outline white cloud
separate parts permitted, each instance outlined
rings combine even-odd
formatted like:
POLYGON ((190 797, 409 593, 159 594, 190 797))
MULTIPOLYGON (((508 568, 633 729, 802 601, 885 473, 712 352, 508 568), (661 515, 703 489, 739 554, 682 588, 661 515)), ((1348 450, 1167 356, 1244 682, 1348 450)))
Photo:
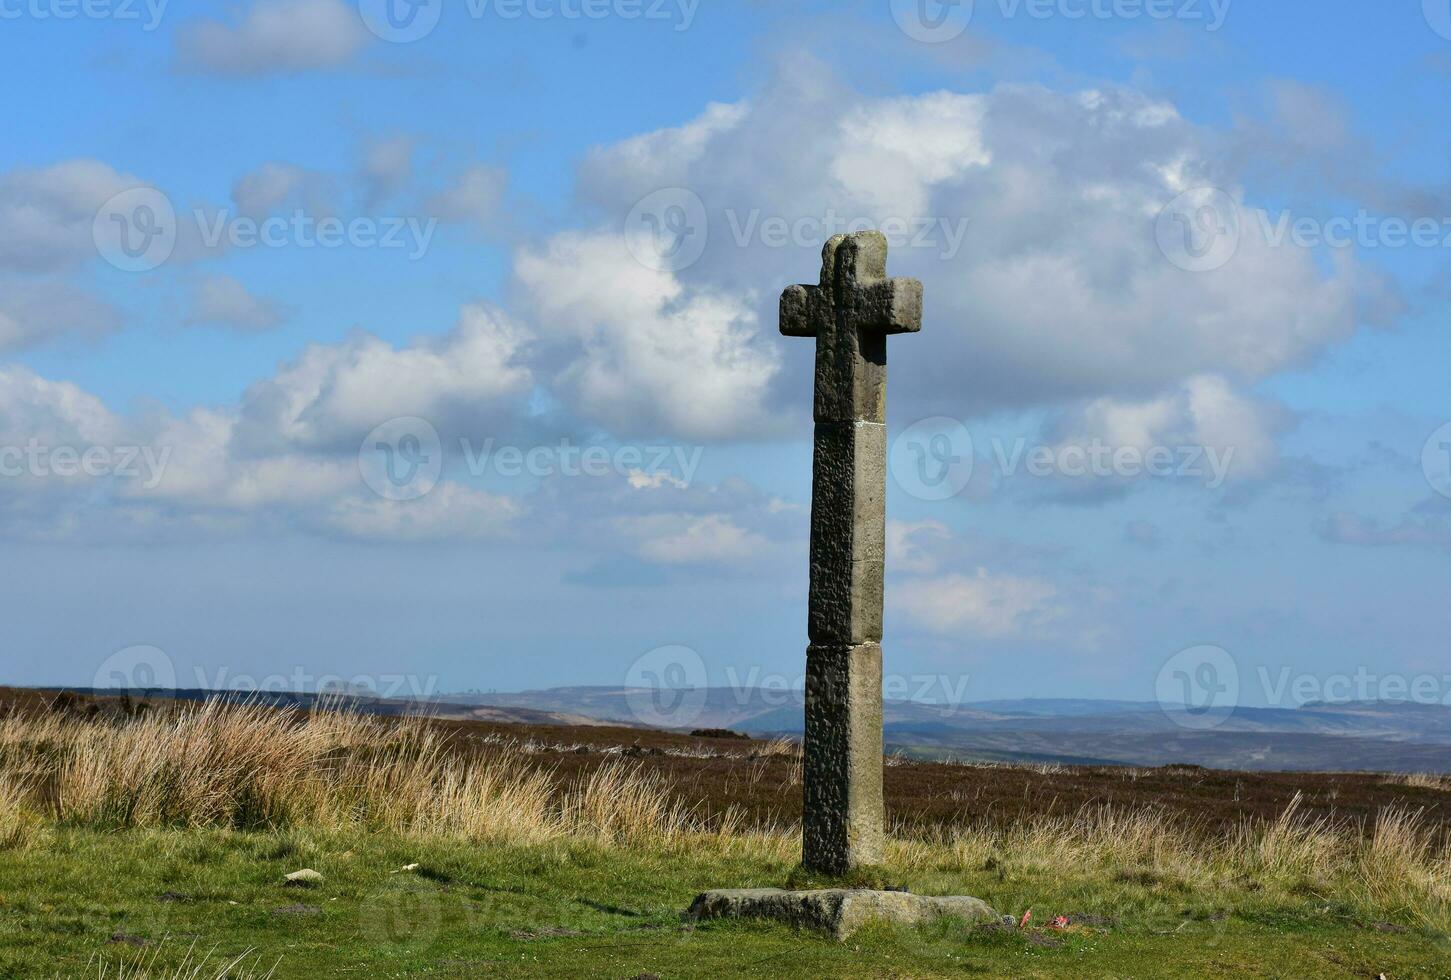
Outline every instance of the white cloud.
POLYGON ((507 173, 503 169, 484 165, 474 165, 458 175, 445 190, 430 198, 424 207, 427 211, 445 221, 467 223, 486 228, 494 222, 507 182, 507 173))
POLYGON ((1275 433, 1286 425, 1287 411, 1277 405, 1243 396, 1221 377, 1202 375, 1189 378, 1167 394, 1146 400, 1096 399, 1059 419, 1054 425, 1060 433, 1057 450, 1069 445, 1087 447, 1096 442, 1112 449, 1133 448, 1143 455, 1155 447, 1203 449, 1206 454, 1197 465, 1208 479, 1214 480, 1211 463, 1222 466, 1224 478, 1234 480, 1265 476, 1279 459, 1275 433))
POLYGON ((523 250, 516 259, 516 274, 525 287, 545 337, 568 345, 567 364, 555 378, 559 390, 579 412, 621 434, 667 434, 706 440, 770 434, 777 424, 766 411, 767 391, 779 367, 775 345, 759 335, 757 317, 744 298, 717 291, 688 289, 673 274, 644 267, 629 253, 621 236, 604 232, 595 234, 565 233, 553 237, 543 251, 523 250))
POLYGON ((1268 85, 1267 90, 1273 104, 1275 127, 1280 130, 1280 138, 1290 147, 1305 154, 1330 153, 1355 147, 1347 110, 1344 104, 1323 90, 1301 82, 1279 78, 1268 85))
POLYGON ((678 514, 657 514, 622 519, 621 528, 626 537, 637 541, 637 550, 641 557, 649 561, 672 565, 695 564, 732 564, 745 562, 761 555, 770 546, 765 538, 738 526, 729 515, 719 514, 696 515, 678 514))
POLYGON ((176 44, 179 64, 189 70, 228 76, 254 76, 279 73, 288 74, 339 67, 349 61, 371 39, 355 7, 338 0, 256 0, 233 26, 210 20, 190 23, 178 31, 176 44))
POLYGON ((224 326, 244 331, 263 331, 275 328, 286 320, 289 312, 276 301, 252 295, 238 280, 228 276, 218 275, 206 279, 197 285, 193 293, 191 309, 185 320, 186 325, 201 325, 224 326))
POLYGON ((530 333, 495 309, 474 304, 463 309, 457 326, 444 337, 422 339, 399 349, 374 336, 359 332, 340 344, 308 346, 295 361, 282 366, 274 376, 251 386, 244 395, 242 409, 248 446, 353 449, 366 433, 388 419, 411 416, 428 418, 441 428, 460 417, 471 423, 468 430, 476 434, 505 414, 518 410, 534 379, 523 355, 530 333))
POLYGON ((919 96, 860 103, 839 122, 838 145, 842 150, 833 162, 831 174, 850 198, 861 202, 870 211, 903 218, 930 215, 929 198, 933 185, 946 183, 973 169, 988 166, 993 158, 983 142, 982 122, 989 102, 984 96, 940 92, 919 96))
POLYGON ((97 398, 72 383, 47 380, 22 366, 0 367, 0 444, 23 447, 29 439, 48 446, 115 445, 122 437, 123 426, 118 418, 97 398))
POLYGON ((58 533, 83 521, 87 511, 99 509, 86 497, 97 474, 77 465, 55 466, 53 453, 64 448, 77 461, 94 448, 106 452, 127 443, 124 423, 99 400, 72 383, 48 380, 21 366, 0 367, 0 459, 4 472, 0 474, 0 525, 21 535, 58 533))
MULTIPOLYGON (((580 169, 580 196, 621 220, 648 192, 678 184, 702 197, 711 222, 704 258, 672 279, 620 272, 604 302, 650 309, 671 281, 692 296, 715 292, 754 309, 766 333, 773 334, 778 287, 814 276, 825 221, 916 222, 893 248, 891 271, 921 278, 926 286, 926 322, 922 334, 896 342, 892 403, 914 416, 975 414, 1107 397, 1141 399, 1206 374, 1243 384, 1307 362, 1353 333, 1362 315, 1383 307, 1387 286, 1346 254, 1323 264, 1312 250, 1268 243, 1235 175, 1218 164, 1218 135, 1186 123, 1173 105, 1123 87, 1063 93, 1040 87, 1004 85, 985 91, 873 99, 810 72, 787 71, 750 103, 712 107, 683 127, 647 134, 592 152, 580 169), (1164 257, 1155 238, 1155 217, 1184 188, 1219 185, 1238 203, 1243 234, 1238 255, 1220 270, 1188 273, 1164 257), (767 244, 759 233, 743 233, 773 218, 805 230, 789 248, 767 244)), ((519 267, 526 278, 554 288, 561 277, 535 275, 526 256, 519 267)), ((760 353, 773 360, 783 345, 773 336, 760 353)), ((772 401, 788 397, 773 382, 772 401)), ((550 257, 567 268, 574 255, 550 257)))
POLYGON ((205 509, 248 510, 281 506, 300 507, 322 504, 336 495, 361 488, 356 459, 332 458, 288 452, 260 455, 247 452, 237 441, 238 418, 231 412, 198 408, 181 417, 163 417, 154 423, 146 441, 171 453, 163 479, 153 488, 129 488, 133 496, 205 509))
POLYGON ((0 279, 0 351, 23 349, 63 336, 96 337, 121 328, 121 316, 115 309, 86 293, 63 283, 46 280, 6 279, 0 279))
POLYGON ((325 525, 342 534, 361 539, 420 542, 496 537, 509 532, 524 511, 518 500, 443 481, 423 498, 402 503, 366 496, 345 497, 337 501, 322 518, 325 525))
POLYGON ((746 118, 749 110, 745 103, 733 104, 710 103, 698 117, 682 126, 648 132, 591 150, 580 168, 579 181, 586 196, 595 199, 634 200, 660 188, 689 184, 692 168, 717 139, 728 135, 746 118))
POLYGON ((134 523, 137 504, 157 508, 152 524, 176 523, 206 531, 255 529, 278 521, 328 534, 370 541, 412 543, 498 536, 509 531, 524 511, 519 501, 444 481, 420 499, 401 502, 386 500, 369 491, 361 478, 356 457, 294 451, 255 456, 237 442, 237 418, 230 413, 198 409, 181 418, 165 418, 149 434, 149 444, 166 451, 166 464, 155 487, 131 483, 120 489, 120 496, 132 509, 134 523))
POLYGON ((515 513, 508 499, 445 486, 434 499, 403 513, 374 500, 361 477, 357 454, 363 435, 380 423, 396 416, 421 415, 454 424, 454 432, 474 422, 468 433, 497 435, 533 382, 519 355, 529 335, 494 311, 478 306, 465 308, 455 329, 445 336, 398 348, 361 333, 338 345, 315 345, 270 378, 252 385, 237 408, 196 408, 178 416, 157 408, 133 417, 117 417, 98 399, 74 385, 48 380, 20 367, 0 369, 0 446, 24 446, 32 440, 45 447, 144 447, 162 464, 156 480, 126 481, 115 487, 112 510, 127 509, 127 527, 187 526, 202 530, 237 527, 214 519, 230 513, 258 521, 295 519, 296 525, 355 536, 422 540, 438 536, 492 533, 515 513))
POLYGON ((261 218, 288 204, 318 216, 331 214, 332 181, 325 176, 294 165, 278 162, 268 162, 241 177, 234 183, 231 193, 232 199, 239 213, 254 218, 261 218))
POLYGON ((91 159, 75 159, 36 169, 17 169, 0 176, 0 266, 24 272, 50 272, 65 269, 97 256, 92 227, 98 212, 106 201, 124 190, 143 185, 139 179, 119 173, 105 163, 91 159))
POLYGON ((968 634, 995 639, 1017 636, 1052 623, 1066 615, 1057 588, 1047 581, 1035 578, 991 574, 985 569, 978 569, 975 575, 954 574, 933 578, 912 579, 892 591, 892 605, 924 630, 941 635, 968 634))
POLYGON ((683 460, 663 461, 674 471, 647 473, 632 469, 602 477, 556 477, 546 480, 534 506, 531 539, 567 542, 573 547, 604 556, 630 555, 655 565, 698 571, 739 571, 750 567, 763 576, 783 567, 786 551, 803 562, 806 554, 805 513, 799 508, 781 508, 779 500, 736 477, 716 484, 681 478, 683 460))
MULTIPOLYGON (((1362 301, 1379 287, 1345 254, 1328 263, 1297 247, 1270 248, 1234 174, 1216 166, 1216 135, 1188 124, 1169 103, 1118 87, 1066 94, 1032 86, 875 99, 807 71, 783 75, 749 102, 710 106, 693 121, 593 150, 579 169, 578 197, 608 220, 521 247, 514 258, 519 320, 482 305, 466 308, 452 332, 399 346, 362 331, 339 343, 312 345, 249 388, 238 405, 150 423, 178 447, 175 476, 155 499, 181 506, 298 507, 341 534, 391 520, 357 492, 354 453, 363 434, 388 418, 414 414, 474 434, 504 433, 541 388, 587 425, 620 437, 661 436, 706 442, 778 436, 787 400, 804 410, 809 398, 810 344, 784 342, 775 331, 779 287, 815 275, 819 240, 775 248, 734 234, 746 218, 921 218, 969 224, 960 252, 943 254, 942 225, 930 226, 927 244, 894 246, 891 271, 926 281, 927 321, 922 335, 893 341, 893 411, 962 416, 1030 407, 1061 410, 1057 438, 1065 442, 1100 437, 1122 445, 1203 444, 1235 448, 1234 474, 1269 472, 1282 410, 1243 393, 1258 379, 1308 361, 1355 330, 1362 301), (1179 190, 1217 183, 1239 201, 1245 236, 1236 259, 1213 273, 1186 274, 1157 251, 1153 217, 1179 190), (691 188, 705 200, 712 231, 701 262, 675 273, 645 268, 629 253, 615 222, 647 193, 672 184, 691 188)), ((98 162, 82 160, 0 176, 0 266, 42 272, 65 270, 94 255, 90 224, 102 201, 137 182, 98 162)), ((235 28, 201 24, 180 42, 203 65, 236 75, 344 63, 361 44, 356 12, 337 0, 264 0, 250 7, 235 28), (328 23, 337 29, 326 44, 307 39, 328 23)), ((659 477, 634 479, 632 493, 682 493, 689 507, 658 498, 631 511, 609 540, 657 563, 736 562, 798 518, 759 500, 730 507, 659 477)), ((1065 601, 1036 569, 967 573, 978 564, 944 560, 939 524, 893 526, 901 570, 939 583, 922 595, 963 595, 969 625, 998 630, 1065 601)), ((286 206, 326 208, 334 182, 314 172, 274 161, 240 178, 232 191, 237 210, 258 216, 286 206)), ((260 330, 282 312, 220 275, 199 286, 190 318, 260 330)), ((482 224, 495 218, 504 174, 480 165, 428 202, 448 218, 482 224)), ((412 174, 412 141, 400 136, 368 147, 357 169, 366 195, 375 201, 403 187, 412 174)), ((29 343, 51 329, 82 329, 79 315, 36 317, 12 301, 0 301, 0 346, 29 343)), ((424 538, 454 518, 420 513, 396 524, 397 534, 424 538)), ((449 504, 487 525, 488 502, 460 487, 449 504)), ((939 607, 923 597, 918 614, 938 624, 952 620, 939 607)))
POLYGON ((931 574, 937 570, 939 564, 935 544, 951 540, 951 532, 943 523, 929 520, 911 523, 894 520, 888 520, 886 530, 886 552, 889 565, 896 572, 914 574, 931 574))
POLYGON ((407 183, 413 172, 413 158, 417 141, 413 136, 399 135, 384 139, 372 141, 365 148, 360 170, 366 189, 366 198, 371 207, 393 195, 407 183))

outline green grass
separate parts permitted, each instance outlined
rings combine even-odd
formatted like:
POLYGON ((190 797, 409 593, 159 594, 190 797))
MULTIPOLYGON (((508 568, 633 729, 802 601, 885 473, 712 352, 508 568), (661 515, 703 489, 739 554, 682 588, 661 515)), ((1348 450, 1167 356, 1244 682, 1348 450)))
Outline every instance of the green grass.
POLYGON ((846 943, 765 923, 682 923, 680 913, 703 888, 785 884, 791 863, 703 854, 607 850, 585 843, 506 848, 360 834, 244 833, 216 830, 98 831, 54 828, 29 849, 0 850, 0 978, 97 976, 100 964, 155 962, 150 976, 169 976, 193 948, 229 958, 253 948, 252 966, 279 977, 546 976, 571 977, 910 977, 950 976, 1079 977, 1451 977, 1451 943, 1417 927, 1415 917, 1379 922, 1313 893, 1266 895, 1251 886, 1205 893, 1153 874, 1057 879, 1027 870, 983 869, 964 874, 893 872, 891 876, 921 893, 974 893, 1015 917, 1030 907, 1039 926, 1064 913, 1087 921, 1064 934, 1044 929, 969 931, 953 923, 920 930, 868 929, 846 943), (281 876, 305 866, 322 871, 327 881, 317 889, 284 889, 281 876))

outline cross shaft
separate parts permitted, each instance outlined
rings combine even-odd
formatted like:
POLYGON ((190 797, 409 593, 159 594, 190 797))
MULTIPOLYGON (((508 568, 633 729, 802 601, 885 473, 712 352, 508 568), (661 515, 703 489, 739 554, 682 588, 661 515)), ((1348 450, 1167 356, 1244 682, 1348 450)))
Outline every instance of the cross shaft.
POLYGON ((788 287, 781 298, 781 332, 787 336, 814 337, 817 341, 814 406, 815 418, 805 738, 803 863, 810 868, 836 874, 880 861, 885 832, 882 793, 882 621, 885 538, 885 396, 887 335, 920 331, 923 289, 919 280, 886 278, 887 241, 878 231, 833 237, 825 246, 819 285, 788 287))

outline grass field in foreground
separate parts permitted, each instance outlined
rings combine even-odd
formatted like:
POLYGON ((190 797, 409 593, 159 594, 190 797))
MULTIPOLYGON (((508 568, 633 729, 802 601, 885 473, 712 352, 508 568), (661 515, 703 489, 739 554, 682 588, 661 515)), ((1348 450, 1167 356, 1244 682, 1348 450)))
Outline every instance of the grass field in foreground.
POLYGON ((1031 908, 1037 924, 1064 913, 1080 924, 1067 930, 968 931, 960 926, 862 932, 846 944, 768 924, 682 923, 680 913, 702 888, 784 883, 789 862, 742 855, 656 853, 563 841, 528 847, 498 847, 353 833, 55 829, 32 847, 0 852, 0 977, 118 976, 123 965, 153 977, 174 977, 183 962, 207 958, 218 967, 253 949, 234 976, 323 977, 502 976, 621 977, 1013 976, 1018 977, 1451 977, 1451 944, 1409 919, 1382 921, 1314 895, 1263 897, 1252 887, 1206 894, 1154 875, 1072 876, 1010 869, 902 874, 902 881, 920 892, 976 894, 1013 916, 1031 908), (314 890, 283 887, 282 876, 305 866, 321 871, 327 880, 314 890))
POLYGON ((1188 800, 1211 798, 1208 772, 1089 774, 1102 785, 1152 783, 1184 799, 1175 807, 1110 798, 1062 811, 1047 796, 1007 817, 982 802, 977 790, 998 783, 1072 787, 1084 774, 1054 769, 1025 782, 1012 770, 917 764, 891 766, 898 784, 959 808, 936 822, 895 821, 881 876, 921 894, 974 894, 1029 927, 968 930, 962 923, 860 933, 848 943, 761 923, 683 923, 680 912, 705 888, 786 884, 800 851, 799 823, 725 802, 748 793, 800 798, 801 756, 792 743, 742 745, 725 753, 700 745, 646 750, 544 747, 531 735, 482 734, 418 719, 386 720, 324 709, 305 713, 213 704, 116 713, 61 704, 0 712, 0 977, 181 978, 459 976, 694 977, 763 976, 1377 977, 1451 977, 1451 850, 1443 777, 1361 778, 1342 812, 1343 778, 1296 790, 1277 815, 1249 813, 1233 821, 1196 820, 1188 800), (307 867, 324 874, 316 889, 284 888, 282 876, 307 867), (562 758, 593 762, 569 771, 562 758), (1061 914, 1068 929, 1046 928, 1061 914))

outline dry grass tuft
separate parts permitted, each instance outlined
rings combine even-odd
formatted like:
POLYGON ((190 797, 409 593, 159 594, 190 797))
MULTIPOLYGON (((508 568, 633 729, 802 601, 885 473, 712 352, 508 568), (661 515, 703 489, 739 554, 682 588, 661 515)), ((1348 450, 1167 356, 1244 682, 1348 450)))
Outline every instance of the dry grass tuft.
POLYGON ((1423 789, 1446 792, 1451 792, 1451 777, 1429 773, 1414 773, 1395 776, 1387 780, 1387 784, 1404 786, 1412 788, 1423 789))
POLYGON ((1303 798, 1298 792, 1277 820, 1261 825, 1248 825, 1242 828, 1237 844, 1242 876, 1257 881, 1291 882, 1297 884, 1322 880, 1328 871, 1341 863, 1347 838, 1336 832, 1327 819, 1306 819, 1301 812, 1303 798))
POLYGON ((640 842, 669 843, 684 833, 710 830, 694 823, 657 774, 618 759, 563 790, 528 756, 512 746, 486 746, 485 751, 463 752, 424 719, 387 720, 327 709, 302 714, 216 701, 118 721, 13 715, 0 721, 0 762, 7 770, 30 775, 31 789, 11 780, 0 784, 0 801, 29 802, 60 823, 104 828, 221 827, 241 829, 348 828, 530 845, 564 837, 584 837, 607 845, 640 842))
POLYGON ((609 763, 577 781, 563 799, 563 817, 569 833, 609 844, 640 844, 671 845, 694 826, 682 802, 672 797, 658 774, 618 760, 609 763))
POLYGON ((41 821, 29 805, 33 794, 23 782, 0 774, 0 850, 22 850, 36 844, 43 835, 41 821))
POLYGON ((193 945, 177 967, 160 970, 157 964, 161 954, 161 947, 157 947, 150 955, 130 963, 124 961, 113 964, 101 958, 92 962, 86 976, 92 976, 99 980, 269 980, 275 972, 275 966, 265 972, 248 962, 253 958, 252 950, 230 960, 218 956, 215 950, 199 955, 193 945))
POLYGON ((759 756, 779 756, 793 758, 801 758, 803 751, 801 741, 782 737, 778 737, 755 749, 755 754, 759 756))
POLYGON ((1357 856, 1360 872, 1360 882, 1370 906, 1411 909, 1427 927, 1445 931, 1451 922, 1451 847, 1428 828, 1421 812, 1393 806, 1381 813, 1370 836, 1364 840, 1357 856))

